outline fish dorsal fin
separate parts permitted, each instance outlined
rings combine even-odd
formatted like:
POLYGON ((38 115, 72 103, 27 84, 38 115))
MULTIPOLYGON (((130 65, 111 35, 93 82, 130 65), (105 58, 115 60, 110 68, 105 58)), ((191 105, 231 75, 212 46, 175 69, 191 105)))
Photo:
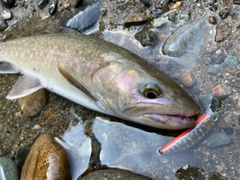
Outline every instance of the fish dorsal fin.
POLYGON ((16 67, 9 63, 5 62, 0 62, 0 74, 14 74, 19 73, 19 71, 16 67))
POLYGON ((98 102, 98 101, 94 95, 89 91, 91 90, 88 90, 88 88, 84 86, 84 84, 75 79, 67 70, 66 72, 66 69, 60 65, 57 66, 57 67, 60 73, 67 82, 71 84, 71 85, 75 87, 81 91, 88 97, 92 100, 96 102, 98 102))
POLYGON ((33 93, 42 88, 42 87, 37 78, 35 78, 27 76, 23 75, 25 76, 19 77, 19 78, 16 82, 13 87, 9 93, 6 98, 9 99, 16 99, 21 98, 28 95, 33 93))

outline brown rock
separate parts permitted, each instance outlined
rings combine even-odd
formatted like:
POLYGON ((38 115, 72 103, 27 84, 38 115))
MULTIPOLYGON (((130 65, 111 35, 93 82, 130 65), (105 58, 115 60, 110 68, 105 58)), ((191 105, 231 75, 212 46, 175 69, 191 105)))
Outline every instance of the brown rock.
POLYGON ((125 26, 138 25, 140 25, 146 23, 149 18, 148 16, 147 16, 143 13, 138 13, 130 15, 125 23, 125 26))
POLYGON ((21 180, 45 180, 49 179, 54 180, 68 180, 70 176, 70 166, 68 158, 66 153, 61 146, 54 141, 53 136, 54 135, 48 134, 42 134, 35 142, 32 147, 27 157, 23 167, 21 176, 21 180))
POLYGON ((223 41, 229 36, 231 29, 227 23, 222 22, 220 23, 216 26, 216 30, 215 41, 217 42, 221 42, 223 41))
POLYGON ((212 93, 217 96, 221 97, 225 97, 231 94, 232 92, 231 88, 225 84, 220 84, 216 86, 212 89, 212 93))
POLYGON ((189 70, 184 71, 181 75, 180 78, 181 83, 186 87, 190 87, 197 82, 196 81, 196 80, 193 76, 189 70))
POLYGON ((24 115, 30 117, 34 117, 40 113, 46 104, 47 100, 47 93, 45 89, 41 89, 37 91, 36 92, 29 95, 25 97, 19 99, 18 102, 24 115))

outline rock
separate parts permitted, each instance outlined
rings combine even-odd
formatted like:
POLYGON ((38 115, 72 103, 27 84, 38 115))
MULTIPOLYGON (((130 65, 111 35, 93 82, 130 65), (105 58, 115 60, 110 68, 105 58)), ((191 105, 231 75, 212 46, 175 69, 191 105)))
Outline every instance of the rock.
POLYGON ((128 179, 135 180, 149 180, 149 178, 134 174, 130 172, 122 170, 116 169, 108 169, 104 170, 101 170, 95 171, 89 174, 88 174, 82 178, 78 178, 78 180, 105 180, 109 179, 120 180, 130 180, 128 179))
POLYGON ((220 84, 216 86, 212 89, 212 93, 217 96, 220 97, 224 97, 229 96, 232 92, 231 87, 227 86, 229 85, 224 84, 220 84))
POLYGON ((146 7, 150 7, 150 0, 140 0, 146 7))
POLYGON ((146 23, 148 19, 148 15, 147 17, 144 13, 136 13, 131 15, 130 15, 127 20, 124 24, 126 25, 124 26, 139 25, 146 23))
POLYGON ((183 2, 182 1, 178 1, 176 2, 172 5, 172 9, 179 9, 181 6, 183 2))
POLYGON ((53 1, 50 1, 49 8, 49 14, 54 15, 57 10, 57 2, 59 1, 55 0, 51 0, 53 1))
POLYGON ((69 4, 73 7, 75 8, 79 5, 80 1, 81 0, 68 0, 69 4))
POLYGON ((165 4, 161 6, 161 11, 164 13, 168 12, 170 9, 168 5, 166 4, 165 4))
POLYGON ((228 135, 234 134, 233 133, 233 128, 229 127, 225 128, 222 130, 228 135))
POLYGON ((9 9, 13 7, 15 3, 15 0, 1 0, 1 2, 2 6, 9 9))
POLYGON ((189 17, 190 18, 188 14, 180 14, 179 17, 179 19, 185 21, 189 21, 189 17))
POLYGON ((60 180, 64 180, 69 179, 70 173, 70 167, 68 158, 66 153, 60 145, 55 142, 53 138, 54 138, 53 135, 49 134, 42 134, 35 142, 31 148, 23 167, 21 176, 21 180, 28 180, 37 179, 42 180, 49 179, 60 180))
POLYGON ((158 18, 154 19, 153 26, 153 28, 157 28, 162 26, 168 23, 168 19, 160 17, 161 18, 158 18))
POLYGON ((190 87, 194 84, 196 83, 196 79, 195 78, 191 73, 189 70, 187 70, 183 72, 180 77, 180 82, 186 87, 190 87))
POLYGON ((219 12, 219 17, 220 15, 221 19, 225 19, 229 16, 230 12, 230 9, 226 8, 227 9, 224 9, 219 12))
POLYGON ((19 99, 18 102, 25 116, 32 117, 34 117, 40 113, 46 104, 47 100, 47 91, 44 89, 40 89, 40 90, 25 97, 19 99))
POLYGON ((205 19, 201 19, 193 22, 185 25, 176 30, 172 35, 170 35, 163 45, 162 52, 165 56, 166 55, 174 57, 180 57, 188 53, 193 54, 199 51, 203 42, 204 38, 205 28, 207 24, 207 20, 205 19))
POLYGON ((220 23, 216 26, 216 28, 215 41, 217 42, 221 42, 223 41, 229 36, 231 29, 227 23, 222 22, 220 23))
POLYGON ((210 16, 208 19, 209 24, 214 24, 212 25, 217 24, 217 18, 214 16, 210 16))
POLYGON ((12 16, 11 11, 7 10, 3 10, 1 14, 2 17, 6 20, 8 20, 12 18, 12 16))
POLYGON ((216 75, 220 73, 221 73, 222 69, 222 65, 216 64, 214 65, 213 65, 209 67, 208 67, 207 71, 209 74, 213 74, 216 75))
POLYGON ((5 20, 1 15, 0 18, 0 31, 4 31, 8 26, 8 25, 5 20))
POLYGON ((236 56, 227 56, 224 61, 224 65, 229 66, 236 66, 238 64, 238 60, 236 56))
POLYGON ((47 5, 49 2, 49 0, 36 0, 36 3, 39 8, 42 9, 47 6, 47 5))
POLYGON ((208 146, 206 147, 213 148, 219 147, 221 146, 225 146, 229 145, 232 141, 232 139, 224 133, 220 132, 221 133, 216 133, 211 136, 207 141, 206 145, 208 146))
POLYGON ((18 172, 16 165, 9 159, 2 157, 0 157, 0 179, 3 180, 17 180, 19 179, 18 172))

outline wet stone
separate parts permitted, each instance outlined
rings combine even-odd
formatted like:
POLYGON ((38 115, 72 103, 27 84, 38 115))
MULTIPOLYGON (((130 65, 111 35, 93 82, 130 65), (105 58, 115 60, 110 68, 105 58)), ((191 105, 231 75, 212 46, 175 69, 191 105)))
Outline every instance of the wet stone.
POLYGON ((138 13, 130 15, 125 23, 126 26, 136 25, 140 25, 145 23, 145 21, 146 23, 148 19, 148 15, 147 17, 144 13, 138 13))
POLYGON ((232 140, 228 135, 225 134, 227 133, 222 133, 222 132, 220 133, 216 133, 211 136, 207 141, 207 147, 212 148, 214 148, 222 146, 226 146, 230 144, 231 144, 232 140))
POLYGON ((230 10, 228 9, 223 9, 223 10, 219 12, 219 17, 220 15, 221 19, 225 19, 229 16, 230 12, 230 10))
POLYGON ((210 16, 208 19, 209 24, 214 24, 212 25, 217 24, 217 18, 214 16, 210 16))
POLYGON ((217 96, 221 97, 225 97, 230 95, 232 92, 231 87, 225 84, 220 84, 216 86, 212 89, 212 93, 217 96))
POLYGON ((225 128, 222 130, 228 135, 234 134, 233 133, 233 128, 229 127, 225 128))
POLYGON ((128 179, 135 180, 149 180, 149 178, 145 177, 135 174, 132 173, 127 171, 116 169, 107 169, 105 170, 100 170, 93 172, 89 174, 88 174, 82 178, 78 178, 78 180, 105 180, 109 179, 120 180, 130 180, 128 179))
POLYGON ((79 5, 80 1, 81 0, 68 0, 68 1, 72 7, 76 7, 75 8, 79 5))
POLYGON ((231 30, 228 24, 223 22, 222 22, 220 23, 216 26, 216 28, 215 41, 217 42, 221 42, 225 40, 229 35, 231 30))
POLYGON ((238 60, 236 56, 227 56, 224 61, 224 65, 229 66, 236 66, 238 64, 238 60))
POLYGON ((161 18, 163 17, 154 19, 153 26, 153 28, 157 28, 162 26, 168 23, 168 20, 165 18, 161 18))
POLYGON ((15 164, 17 165, 19 172, 20 172, 24 164, 24 163, 29 151, 27 151, 29 150, 23 147, 22 147, 18 149, 15 155, 15 164))
POLYGON ((216 75, 220 73, 221 73, 222 69, 222 65, 216 64, 214 65, 213 65, 209 67, 208 67, 207 71, 209 74, 213 74, 216 75))
POLYGON ((2 180, 17 180, 19 179, 18 172, 17 168, 13 161, 12 161, 9 159, 2 157, 0 157, 0 179, 2 180), (3 179, 2 178, 3 176, 3 179))
POLYGON ((30 117, 34 117, 40 113, 46 104, 47 100, 47 91, 44 89, 40 89, 40 90, 25 97, 19 99, 18 102, 24 115, 30 117))
POLYGON ((23 167, 21 176, 21 180, 43 179, 65 180, 69 179, 70 173, 70 167, 68 158, 66 153, 61 146, 54 141, 54 139, 53 135, 49 134, 42 134, 35 142, 31 148, 23 167))
POLYGON ((183 72, 180 77, 180 82, 186 87, 190 87, 197 82, 196 81, 196 80, 189 70, 187 70, 183 72))
POLYGON ((12 18, 12 16, 11 11, 7 10, 3 10, 1 14, 2 17, 6 20, 8 20, 12 18))
POLYGON ((49 2, 49 0, 36 0, 36 3, 39 8, 42 9, 47 6, 47 5, 49 2))

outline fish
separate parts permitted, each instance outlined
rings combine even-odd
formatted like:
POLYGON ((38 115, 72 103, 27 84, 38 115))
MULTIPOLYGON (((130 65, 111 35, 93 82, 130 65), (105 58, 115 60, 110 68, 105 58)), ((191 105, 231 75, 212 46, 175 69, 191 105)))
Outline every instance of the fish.
POLYGON ((191 127, 196 123, 193 117, 199 114, 200 108, 190 95, 185 90, 162 71, 145 60, 125 49, 99 38, 78 33, 57 33, 24 37, 0 43, 0 74, 20 74, 20 76, 6 97, 11 100, 21 98, 30 94, 42 88, 46 89, 78 104, 95 111, 126 120, 161 129, 183 129, 191 127))
POLYGON ((159 149, 159 153, 164 154, 170 153, 175 151, 182 150, 186 149, 192 146, 201 140, 209 131, 219 118, 220 114, 219 112, 210 113, 204 114, 203 115, 199 117, 199 118, 196 122, 195 126, 191 128, 186 130, 176 137, 171 141, 159 149))

